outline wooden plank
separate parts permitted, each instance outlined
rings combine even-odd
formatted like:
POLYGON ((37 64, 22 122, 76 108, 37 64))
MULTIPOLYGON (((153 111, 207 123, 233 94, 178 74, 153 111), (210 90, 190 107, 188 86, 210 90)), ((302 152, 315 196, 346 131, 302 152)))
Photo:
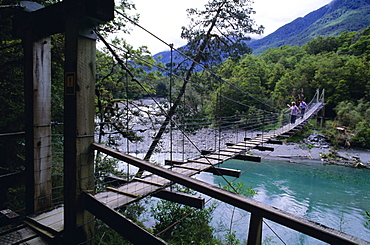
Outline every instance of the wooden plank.
POLYGON ((218 154, 224 156, 226 156, 230 158, 236 154, 237 153, 221 150, 216 154, 218 154))
POLYGON ((201 150, 201 155, 207 155, 212 153, 214 151, 205 150, 201 150))
POLYGON ((195 168, 190 166, 177 165, 174 165, 175 168, 179 168, 183 169, 192 170, 200 172, 204 169, 195 168))
POLYGON ((38 234, 28 227, 20 227, 19 229, 15 229, 8 232, 0 236, 0 244, 21 244, 25 242, 38 236, 38 234))
POLYGON ((284 143, 282 141, 278 140, 271 139, 269 140, 265 143, 272 144, 276 144, 281 145, 284 143))
POLYGON ((107 187, 106 189, 110 191, 116 192, 123 195, 135 198, 139 197, 139 195, 131 193, 125 192, 121 190, 111 187, 107 187))
POLYGON ((256 149, 262 151, 274 151, 274 148, 273 147, 259 146, 261 145, 257 146, 253 149, 256 149))
POLYGON ((205 201, 205 199, 201 197, 194 197, 193 195, 185 194, 187 193, 174 192, 166 190, 162 190, 158 192, 153 194, 153 196, 159 198, 173 202, 186 205, 192 207, 200 209, 204 209, 205 201))
POLYGON ((95 196, 99 201, 103 203, 109 207, 114 209, 130 203, 138 199, 136 198, 131 197, 127 196, 124 196, 118 193, 114 192, 104 192, 96 195, 95 196), (103 194, 104 195, 99 195, 99 194, 103 194))
POLYGON ((245 150, 238 149, 234 149, 229 147, 230 148, 226 148, 221 151, 226 152, 231 152, 235 154, 236 153, 246 152, 245 151, 245 150))
POLYGON ((145 183, 156 186, 161 187, 163 187, 163 184, 149 181, 144 179, 138 178, 133 178, 134 181, 144 182, 145 183))
POLYGON ((117 186, 125 184, 129 182, 128 180, 120 177, 111 175, 112 176, 104 176, 104 182, 109 183, 109 184, 117 186))
POLYGON ((229 156, 226 156, 218 154, 213 154, 209 155, 205 155, 204 158, 216 160, 220 160, 224 161, 230 158, 229 156))
POLYGON ((36 237, 32 239, 26 241, 25 244, 30 245, 49 245, 49 244, 46 240, 41 237, 36 237))
POLYGON ((186 162, 171 160, 165 160, 165 165, 170 165, 179 164, 183 164, 186 162))
POLYGON ((239 154, 239 155, 234 156, 234 159, 246 161, 261 162, 261 157, 258 156, 246 155, 239 154))
POLYGON ((37 215, 31 215, 26 218, 29 218, 34 219, 36 221, 46 219, 54 216, 58 214, 63 213, 64 209, 63 206, 59 206, 61 207, 58 207, 54 209, 47 212, 42 213, 37 215))
POLYGON ((28 216, 26 220, 25 221, 29 225, 51 238, 53 238, 63 231, 64 229, 64 207, 62 206, 60 207, 55 209, 48 212, 43 213, 39 215, 36 215, 28 216))
POLYGON ((102 203, 90 194, 85 192, 82 196, 84 199, 86 209, 113 229, 123 236, 128 240, 134 244, 154 244, 152 245, 166 244, 165 242, 158 238, 153 235, 147 231, 126 218, 121 214, 108 207, 102 203))
POLYGON ((224 161, 220 159, 221 160, 211 159, 203 158, 200 158, 191 160, 193 162, 207 164, 211 166, 213 165, 220 164, 224 161))
POLYGON ((252 148, 244 146, 233 145, 235 146, 231 146, 227 149, 236 149, 241 151, 242 150, 246 151, 252 148))
POLYGON ((57 236, 54 233, 49 230, 51 229, 46 229, 49 227, 46 227, 40 226, 32 222, 30 222, 26 220, 24 222, 30 227, 31 227, 35 230, 52 239, 53 239, 57 236))
POLYGON ((243 142, 241 142, 235 145, 236 146, 240 146, 249 148, 253 148, 256 147, 256 144, 250 144, 243 142))
POLYGON ((209 172, 215 175, 225 175, 239 178, 241 174, 241 171, 239 170, 230 169, 217 167, 213 167, 206 170, 204 171, 209 172))
POLYGON ((199 170, 195 170, 191 169, 178 167, 173 167, 175 168, 171 169, 172 171, 177 173, 180 174, 188 176, 192 176, 196 174, 199 174, 200 172, 199 170))

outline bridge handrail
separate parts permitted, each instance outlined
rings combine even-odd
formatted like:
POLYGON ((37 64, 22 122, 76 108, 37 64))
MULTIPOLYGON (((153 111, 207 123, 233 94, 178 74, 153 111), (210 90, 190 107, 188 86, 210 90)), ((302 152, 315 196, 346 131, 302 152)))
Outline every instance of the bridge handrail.
MULTIPOLYGON (((226 190, 218 187, 173 171, 132 156, 115 150, 97 143, 93 143, 93 148, 110 156, 128 163, 152 173, 200 192, 246 211, 251 212, 250 229, 248 240, 248 245, 250 241, 260 241, 262 234, 261 230, 262 224, 262 219, 266 218, 272 221, 328 243, 333 244, 370 244, 369 242, 339 231, 287 212, 252 199, 226 190), (257 230, 261 232, 250 232, 257 230)), ((261 244, 259 242, 254 244, 261 244)))

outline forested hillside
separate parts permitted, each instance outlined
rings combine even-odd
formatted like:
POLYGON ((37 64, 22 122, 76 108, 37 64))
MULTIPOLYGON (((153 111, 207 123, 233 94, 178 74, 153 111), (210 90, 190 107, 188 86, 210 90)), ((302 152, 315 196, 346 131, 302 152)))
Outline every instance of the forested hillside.
POLYGON ((332 36, 337 36, 346 31, 359 31, 364 29, 370 25, 370 0, 360 0, 356 1, 348 0, 333 0, 331 3, 321 8, 291 22, 281 27, 273 33, 259 40, 252 41, 248 44, 253 50, 253 54, 260 54, 269 48, 287 45, 296 45, 300 46, 319 36, 327 37, 332 36))
MULTIPOLYGON (((352 134, 352 139, 357 145, 370 146, 370 34, 370 27, 360 32, 345 32, 337 37, 317 38, 300 47, 296 46, 284 46, 277 48, 271 48, 259 56, 247 55, 238 61, 228 60, 218 66, 218 74, 237 86, 246 90, 254 96, 279 108, 284 108, 287 103, 298 100, 298 95, 303 93, 307 100, 313 97, 317 89, 325 89, 325 101, 327 105, 327 116, 335 117, 337 115, 337 125, 348 126, 352 134)), ((226 94, 236 100, 243 101, 247 98, 242 94, 231 90, 230 85, 217 88, 220 93, 226 94)), ((223 113, 228 115, 236 113, 242 108, 227 108, 223 113)), ((211 108, 217 106, 210 101, 211 108)))

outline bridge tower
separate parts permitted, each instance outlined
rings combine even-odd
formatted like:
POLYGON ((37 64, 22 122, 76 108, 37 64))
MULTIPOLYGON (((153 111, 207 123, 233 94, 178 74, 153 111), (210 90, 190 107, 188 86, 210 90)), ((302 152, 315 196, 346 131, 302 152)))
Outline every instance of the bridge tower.
POLYGON ((92 28, 104 23, 114 18, 114 0, 66 0, 47 7, 31 2, 22 2, 26 11, 19 15, 15 25, 16 33, 23 39, 25 56, 25 67, 26 133, 26 173, 27 177, 26 192, 27 213, 31 214, 43 212, 51 207, 52 190, 51 185, 51 108, 50 104, 51 92, 51 61, 50 36, 57 33, 65 33, 65 61, 64 128, 64 236, 68 244, 91 243, 94 228, 93 215, 85 210, 80 194, 84 191, 94 189, 94 157, 91 145, 94 140, 94 120, 95 64, 96 38, 92 28))

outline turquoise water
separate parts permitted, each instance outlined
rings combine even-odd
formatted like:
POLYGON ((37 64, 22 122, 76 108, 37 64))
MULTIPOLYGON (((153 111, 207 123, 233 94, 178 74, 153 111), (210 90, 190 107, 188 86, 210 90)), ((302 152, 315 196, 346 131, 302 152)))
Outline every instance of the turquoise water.
MULTIPOLYGON (((370 241, 370 226, 366 226, 365 211, 370 211, 370 170, 359 169, 330 165, 323 165, 319 163, 306 163, 302 164, 270 160, 265 160, 253 167, 235 182, 243 182, 246 187, 250 187, 258 192, 253 198, 259 201, 347 233, 365 240, 370 241)), ((219 203, 214 216, 214 226, 220 228, 230 228, 230 221, 232 217, 232 230, 236 231, 237 237, 242 241, 246 239, 248 234, 249 213, 239 210, 233 212, 233 208, 228 205, 219 203)), ((264 244, 283 244, 282 240, 287 244, 326 244, 267 220, 263 227, 263 238, 264 244), (275 232, 282 239, 280 240, 274 233, 275 232)), ((242 172, 256 163, 237 160, 230 160, 221 165, 222 167, 242 170, 242 172)), ((225 181, 222 177, 214 176, 214 184, 226 185, 225 181)), ((230 181, 234 178, 226 178, 230 181)))

